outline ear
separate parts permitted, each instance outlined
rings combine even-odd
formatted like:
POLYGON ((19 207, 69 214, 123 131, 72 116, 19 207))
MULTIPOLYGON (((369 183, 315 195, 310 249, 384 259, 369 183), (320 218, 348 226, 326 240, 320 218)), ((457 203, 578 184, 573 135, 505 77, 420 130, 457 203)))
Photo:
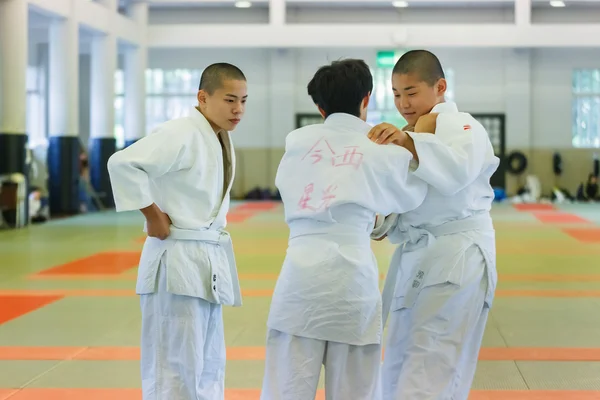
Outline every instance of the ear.
POLYGON ((437 92, 438 96, 440 96, 444 95, 447 89, 447 82, 444 78, 440 78, 442 79, 439 79, 436 85, 437 92))
POLYGON ((208 94, 207 92, 203 90, 199 90, 197 94, 197 99, 199 104, 205 104, 208 96, 208 94))
POLYGON ((370 99, 371 93, 370 93, 363 99, 363 103, 362 106, 363 106, 365 110, 366 108, 367 110, 368 106, 370 99))
POLYGON ((319 106, 317 106, 318 109, 321 115, 324 119, 326 118, 326 114, 324 110, 319 106))

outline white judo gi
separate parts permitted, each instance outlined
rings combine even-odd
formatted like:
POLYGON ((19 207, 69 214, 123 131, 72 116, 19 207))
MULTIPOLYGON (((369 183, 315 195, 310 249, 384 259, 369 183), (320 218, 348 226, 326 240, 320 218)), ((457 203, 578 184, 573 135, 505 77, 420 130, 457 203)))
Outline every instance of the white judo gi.
POLYGON ((376 260, 371 250, 370 237, 376 213, 387 215, 394 212, 406 212, 417 207, 425 197, 427 184, 408 173, 412 155, 402 147, 377 145, 366 137, 372 127, 358 118, 347 114, 336 113, 328 117, 323 124, 304 127, 289 134, 286 140, 286 150, 277 171, 276 184, 281 194, 290 231, 290 238, 286 256, 273 296, 269 315, 265 373, 261 400, 314 400, 322 366, 325 365, 326 399, 331 400, 379 400, 381 395, 380 378, 382 327, 381 295, 379 289, 379 273, 376 260))
POLYGON ((389 235, 390 242, 400 244, 392 259, 383 295, 384 308, 391 308, 382 374, 383 400, 467 400, 475 369, 489 309, 492 305, 497 279, 495 245, 495 235, 490 214, 494 193, 489 181, 499 164, 486 131, 483 126, 467 113, 460 113, 454 103, 441 103, 433 108, 432 113, 438 113, 436 134, 411 133, 419 158, 419 167, 411 173, 429 184, 426 198, 418 208, 399 216, 389 235))
POLYGON ((230 236, 224 231, 229 204, 229 194, 234 177, 235 161, 233 148, 228 132, 222 131, 217 135, 203 115, 194 107, 189 116, 164 123, 148 136, 112 156, 108 164, 117 211, 139 210, 154 203, 172 219, 171 234, 166 240, 148 237, 144 245, 139 266, 136 292, 141 295, 142 330, 141 339, 141 368, 143 400, 224 400, 225 348, 221 305, 241 306, 241 295, 230 236))

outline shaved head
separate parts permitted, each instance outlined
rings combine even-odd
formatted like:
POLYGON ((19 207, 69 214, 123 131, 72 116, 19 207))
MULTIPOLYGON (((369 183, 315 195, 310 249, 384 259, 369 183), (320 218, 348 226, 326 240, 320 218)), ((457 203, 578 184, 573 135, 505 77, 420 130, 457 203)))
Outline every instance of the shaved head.
POLYGON ((230 80, 246 81, 246 78, 242 71, 237 67, 231 64, 225 63, 217 63, 209 66, 203 71, 200 82, 199 89, 204 91, 211 95, 217 90, 223 87, 225 81, 230 80))
POLYGON ((393 70, 393 74, 413 74, 418 75, 421 80, 431 86, 435 85, 440 79, 445 77, 440 61, 433 53, 425 50, 414 50, 406 53, 401 57, 395 65, 393 70))

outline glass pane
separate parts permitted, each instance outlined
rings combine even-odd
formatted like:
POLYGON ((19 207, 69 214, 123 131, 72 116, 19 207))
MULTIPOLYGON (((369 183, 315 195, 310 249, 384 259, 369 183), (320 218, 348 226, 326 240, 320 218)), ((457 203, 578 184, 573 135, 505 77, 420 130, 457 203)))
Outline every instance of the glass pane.
MULTIPOLYGON (((576 96, 572 101, 572 145, 575 147, 580 147, 580 141, 578 129, 578 99, 576 96)), ((575 76, 575 74, 572 75, 575 76)))
POLYGON ((40 71, 40 69, 36 67, 30 66, 27 67, 26 76, 26 90, 30 92, 33 91, 39 91, 38 78, 40 71))
POLYGON ((181 70, 181 75, 182 83, 181 87, 182 93, 191 93, 193 90, 193 86, 195 86, 192 81, 192 74, 190 70, 181 70))
POLYGON ((367 120, 366 122, 373 126, 378 124, 381 123, 381 112, 375 110, 373 111, 369 111, 368 113, 367 120))
POLYGON ((200 70, 194 70, 192 76, 193 88, 194 92, 198 90, 203 70, 198 69, 200 70))
POLYGON ((396 109, 392 110, 390 110, 382 113, 382 122, 390 123, 391 124, 399 128, 401 128, 405 126, 407 122, 406 121, 396 109))
POLYGON ((580 74, 579 87, 579 89, 578 87, 580 93, 590 93, 592 90, 592 71, 590 70, 581 70, 580 74))
POLYGON ((382 71, 384 76, 383 76, 385 83, 385 104, 384 106, 386 110, 396 110, 394 99, 395 101, 394 94, 392 88, 392 73, 393 69, 389 68, 382 71))
POLYGON ((163 93, 164 91, 164 76, 163 71, 159 69, 155 69, 153 72, 152 81, 153 90, 152 93, 159 94, 163 93))
POLYGON ((385 110, 385 93, 388 88, 389 83, 385 80, 385 74, 383 69, 377 69, 376 72, 375 88, 376 106, 375 104, 377 110, 381 111, 385 110))
POLYGON ((155 128, 158 125, 166 121, 166 117, 164 114, 164 99, 161 97, 148 97, 147 100, 147 131, 149 132, 155 128))
POLYGON ((454 70, 449 68, 445 71, 446 79, 447 83, 446 100, 451 101, 455 101, 455 77, 454 70))
POLYGON ((368 111, 376 110, 376 102, 377 104, 376 98, 376 94, 375 94, 377 90, 375 82, 376 82, 375 78, 376 72, 376 70, 370 69, 373 79, 373 88, 368 106, 368 111))
POLYGON ((592 72, 591 76, 592 82, 592 92, 595 94, 600 94, 600 69, 593 69, 592 72))
POLYGON ((590 115, 590 123, 588 133, 588 139, 587 143, 588 147, 596 147, 597 143, 600 133, 600 96, 595 96, 590 99, 591 106, 590 115))
POLYGON ((576 102, 575 119, 576 124, 574 134, 574 143, 577 143, 577 147, 588 147, 588 135, 590 122, 591 106, 591 99, 588 97, 579 97, 574 101, 576 102))
POLYGON ((580 70, 576 69, 572 71, 572 92, 575 93, 579 93, 580 70))
POLYGON ((26 127, 28 134, 29 147, 46 144, 45 122, 44 107, 44 97, 36 93, 29 93, 27 96, 27 108, 26 127))
POLYGON ((146 85, 146 90, 147 94, 153 94, 154 92, 153 79, 153 70, 151 69, 147 69, 145 73, 146 85))
POLYGON ((124 71, 122 70, 116 70, 114 76, 114 88, 115 94, 119 95, 124 94, 125 90, 124 75, 124 71))

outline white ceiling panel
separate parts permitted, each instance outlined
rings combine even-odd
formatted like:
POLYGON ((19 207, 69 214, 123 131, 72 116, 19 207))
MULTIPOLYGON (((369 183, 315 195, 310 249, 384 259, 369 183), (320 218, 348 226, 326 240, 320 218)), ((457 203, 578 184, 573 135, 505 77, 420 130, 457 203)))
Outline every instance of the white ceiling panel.
MULTIPOLYGON (((485 6, 496 7, 504 5, 514 6, 514 0, 406 0, 409 7, 466 7, 470 6, 481 7, 485 6)), ((392 0, 287 0, 286 5, 291 6, 330 7, 334 6, 345 7, 392 7, 392 0)), ((147 0, 152 7, 179 7, 183 6, 214 7, 234 7, 237 0, 147 0)), ((600 0, 563 0, 567 6, 576 6, 580 5, 591 6, 600 6, 600 0)), ((550 0, 530 0, 534 6, 550 6, 550 0)), ((268 6, 269 0, 250 0, 253 6, 268 6)))

